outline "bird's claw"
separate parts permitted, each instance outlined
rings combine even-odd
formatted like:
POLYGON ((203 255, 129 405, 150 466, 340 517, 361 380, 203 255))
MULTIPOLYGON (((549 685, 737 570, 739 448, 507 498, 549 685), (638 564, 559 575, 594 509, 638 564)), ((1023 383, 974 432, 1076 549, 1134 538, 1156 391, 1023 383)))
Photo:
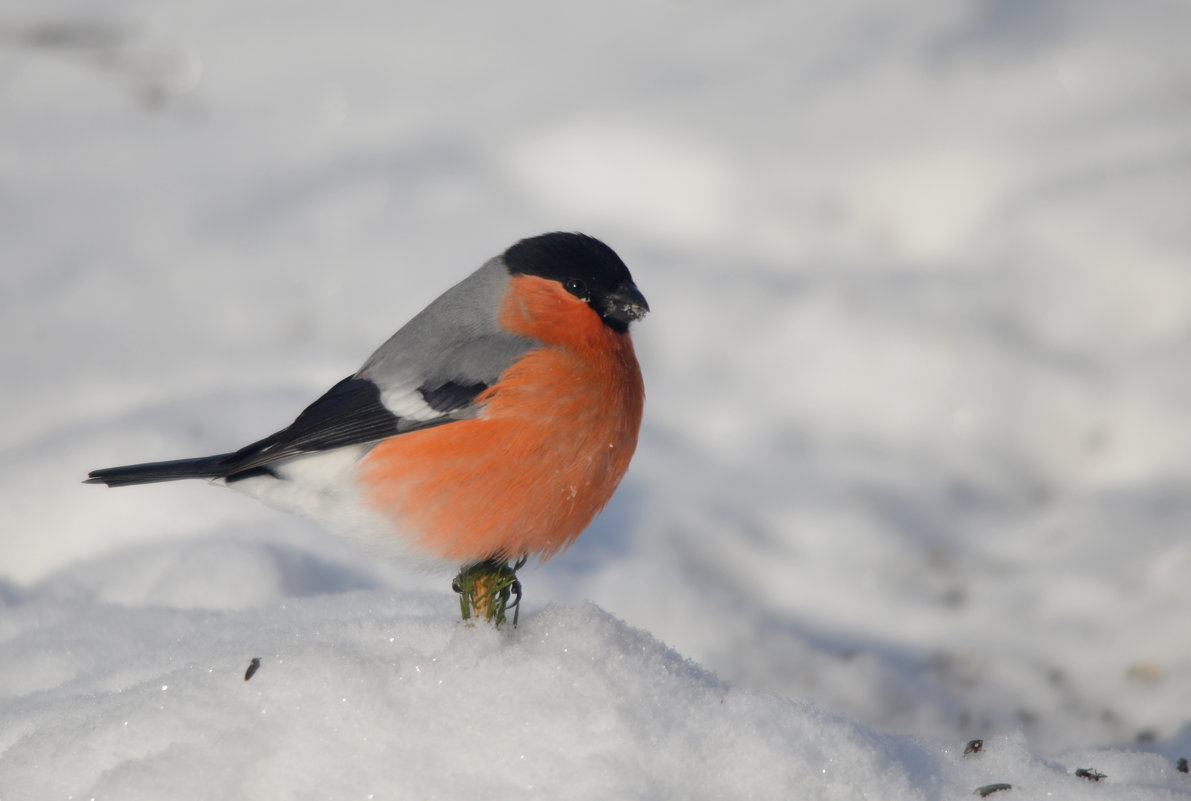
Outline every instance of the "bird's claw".
POLYGON ((465 622, 476 616, 491 621, 495 626, 499 626, 506 621, 507 610, 514 609, 513 626, 517 626, 519 615, 519 606, 522 596, 522 586, 516 575, 516 571, 526 564, 527 557, 523 556, 512 566, 499 559, 490 559, 464 566, 452 582, 452 588, 460 597, 461 616, 465 622))

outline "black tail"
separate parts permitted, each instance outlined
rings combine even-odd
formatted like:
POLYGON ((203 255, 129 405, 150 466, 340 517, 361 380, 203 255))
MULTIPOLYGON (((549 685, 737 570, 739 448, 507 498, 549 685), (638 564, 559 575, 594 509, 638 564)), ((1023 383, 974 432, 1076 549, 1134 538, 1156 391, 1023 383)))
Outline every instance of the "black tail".
POLYGON ((90 472, 84 483, 95 484, 105 484, 110 487, 114 487, 188 479, 227 477, 230 473, 235 471, 235 454, 222 454, 206 457, 130 465, 101 469, 90 472))
POLYGON ((373 443, 402 432, 449 422, 455 418, 447 413, 426 422, 401 420, 385 407, 378 386, 370 380, 352 376, 341 381, 301 413, 289 427, 234 452, 199 458, 121 466, 92 471, 84 483, 103 484, 113 487, 188 479, 225 478, 229 483, 256 476, 275 474, 268 465, 297 455, 359 444, 373 443))

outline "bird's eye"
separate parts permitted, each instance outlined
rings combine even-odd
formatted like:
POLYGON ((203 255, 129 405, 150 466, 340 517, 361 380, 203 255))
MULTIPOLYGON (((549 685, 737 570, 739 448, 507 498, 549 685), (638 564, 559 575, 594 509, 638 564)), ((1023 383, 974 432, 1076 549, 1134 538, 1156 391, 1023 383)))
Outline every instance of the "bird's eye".
POLYGON ((564 284, 564 288, 571 294, 585 300, 587 299, 588 292, 586 283, 580 279, 568 279, 564 284))

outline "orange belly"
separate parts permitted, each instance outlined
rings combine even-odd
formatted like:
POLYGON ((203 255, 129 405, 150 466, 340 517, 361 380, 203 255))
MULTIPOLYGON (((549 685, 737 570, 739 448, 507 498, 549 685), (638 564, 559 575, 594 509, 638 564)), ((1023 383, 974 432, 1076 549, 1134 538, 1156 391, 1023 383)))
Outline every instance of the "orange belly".
POLYGON ((636 445, 643 404, 643 384, 629 338, 619 338, 598 358, 557 346, 532 351, 509 368, 479 399, 485 405, 477 417, 394 437, 377 445, 358 465, 358 474, 368 505, 393 521, 394 529, 427 554, 463 562, 532 554, 545 559, 571 543, 610 499, 626 470, 636 445))

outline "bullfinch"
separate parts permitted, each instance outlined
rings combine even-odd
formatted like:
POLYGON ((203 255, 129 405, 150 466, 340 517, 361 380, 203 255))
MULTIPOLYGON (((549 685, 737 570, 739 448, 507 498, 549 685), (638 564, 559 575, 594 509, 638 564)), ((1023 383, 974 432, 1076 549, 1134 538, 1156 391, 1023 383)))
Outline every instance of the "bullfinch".
POLYGON ((99 469, 86 481, 112 487, 186 479, 204 479, 248 493, 275 507, 311 516, 386 556, 466 565, 536 556, 544 560, 569 545, 609 500, 625 473, 636 446, 644 401, 643 381, 628 329, 650 309, 621 258, 600 240, 578 233, 549 233, 518 242, 441 295, 377 349, 357 372, 337 383, 282 430, 229 454, 99 469))

